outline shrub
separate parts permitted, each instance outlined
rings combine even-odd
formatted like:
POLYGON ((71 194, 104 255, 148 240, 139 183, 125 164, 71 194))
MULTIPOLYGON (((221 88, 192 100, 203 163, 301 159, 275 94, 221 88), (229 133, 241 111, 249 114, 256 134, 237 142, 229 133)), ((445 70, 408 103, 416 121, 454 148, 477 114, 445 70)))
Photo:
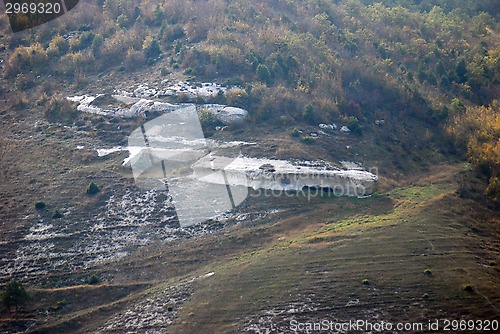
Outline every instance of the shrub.
POLYGON ((196 94, 195 100, 194 98, 195 104, 196 104, 200 105, 205 104, 206 101, 204 96, 201 94, 196 94))
POLYGON ((59 35, 56 35, 52 40, 49 45, 49 47, 52 46, 58 49, 61 56, 65 54, 69 51, 70 45, 69 41, 59 35))
POLYGON ((167 70, 169 69, 165 67, 163 67, 160 69, 160 73, 162 76, 166 76, 172 73, 170 72, 172 71, 167 70))
POLYGON ((214 131, 217 126, 220 126, 224 124, 213 114, 213 113, 208 110, 202 107, 198 113, 198 116, 203 130, 205 135, 209 136, 213 135, 214 131))
POLYGON ((49 121, 54 122, 66 122, 73 121, 76 117, 78 113, 76 109, 70 101, 59 95, 53 95, 50 99, 48 103, 46 103, 43 110, 43 114, 49 121))
POLYGON ((130 71, 133 71, 142 68, 146 63, 146 58, 143 51, 139 51, 132 49, 134 48, 129 48, 126 55, 124 63, 126 69, 130 71))
POLYGON ((19 94, 17 94, 9 100, 9 107, 16 110, 21 110, 25 108, 29 105, 29 101, 25 94, 23 93, 19 94))
POLYGON ((185 35, 183 27, 180 25, 172 25, 174 26, 169 26, 165 29, 164 36, 165 44, 174 42, 175 41, 179 39, 184 37, 185 35))
POLYGON ((61 57, 59 61, 59 66, 60 72, 68 76, 72 76, 76 73, 81 71, 90 72, 96 70, 95 65, 96 63, 94 55, 89 51, 79 52, 73 53, 69 53, 61 57))
POLYGON ((347 119, 347 123, 346 125, 351 131, 351 132, 359 134, 361 133, 361 126, 360 126, 358 118, 353 116, 351 116, 347 119))
POLYGON ((82 33, 77 37, 73 38, 69 41, 70 47, 70 48, 73 52, 77 52, 81 50, 85 49, 91 46, 94 38, 95 38, 95 34, 92 32, 87 31, 82 33))
POLYGON ((18 90, 23 91, 28 89, 34 86, 35 84, 33 76, 29 74, 25 74, 21 73, 17 75, 15 83, 15 86, 18 90))
MULTIPOLYGON (((126 54, 127 50, 131 47, 137 49, 141 48, 140 40, 142 37, 138 32, 132 29, 126 30, 128 31, 121 30, 117 32, 110 37, 107 38, 102 41, 102 45, 98 46, 97 49, 93 49, 94 55, 99 58, 100 62, 99 62, 102 67, 107 67, 121 64, 126 54)), ((99 44, 98 37, 96 37, 93 41, 99 44)))
POLYGON ((300 135, 300 130, 296 128, 294 128, 290 134, 293 137, 299 137, 300 135))
POLYGON ((45 105, 45 103, 49 100, 48 96, 44 91, 44 94, 43 92, 37 101, 37 105, 39 106, 41 106, 45 105))
POLYGON ((424 293, 422 296, 423 299, 428 299, 430 297, 428 293, 424 293))
POLYGON ((53 219, 59 219, 64 217, 64 216, 59 210, 55 210, 54 214, 52 216, 53 219))
POLYGON ((497 264, 495 260, 491 260, 490 262, 489 260, 489 265, 492 266, 496 266, 496 264, 497 264))
POLYGON ((39 210, 41 210, 45 208, 46 208, 46 206, 45 202, 41 201, 39 201, 35 203, 35 208, 39 210))
POLYGON ((493 199, 497 201, 500 201, 500 178, 498 177, 491 177, 489 181, 488 185, 486 189, 486 194, 493 199))
POLYGON ((59 35, 55 35, 57 36, 54 36, 49 44, 47 51, 47 55, 52 58, 57 57, 64 55, 69 51, 70 47, 70 42, 59 35))
POLYGON ((226 104, 230 105, 231 106, 243 107, 247 107, 251 101, 250 100, 248 93, 244 90, 240 88, 232 88, 234 89, 227 90, 225 94, 224 95, 226 99, 226 104))
POLYGON ((468 292, 472 292, 474 291, 474 287, 471 284, 467 284, 463 286, 463 290, 468 292))
POLYGON ((48 59, 46 50, 38 43, 36 43, 28 47, 22 46, 16 48, 5 65, 4 74, 5 77, 13 77, 20 73, 33 71, 33 73, 37 74, 45 72, 48 69, 47 62, 48 59))
POLYGON ((87 280, 87 284, 91 285, 95 285, 99 283, 100 281, 100 279, 95 275, 91 275, 87 280))
POLYGON ((100 189, 92 180, 88 185, 86 189, 86 193, 90 195, 94 195, 100 192, 100 189))
POLYGON ((433 272, 429 269, 427 267, 424 271, 424 274, 429 275, 433 274, 431 273, 433 272))
POLYGON ((62 308, 68 304, 67 300, 65 299, 57 301, 56 305, 50 307, 49 310, 55 312, 61 310, 62 308))
POLYGON ((371 284, 370 283, 368 279, 363 279, 362 284, 367 285, 371 284))
POLYGON ((314 144, 316 140, 317 139, 311 136, 303 136, 302 139, 303 142, 307 144, 314 144))

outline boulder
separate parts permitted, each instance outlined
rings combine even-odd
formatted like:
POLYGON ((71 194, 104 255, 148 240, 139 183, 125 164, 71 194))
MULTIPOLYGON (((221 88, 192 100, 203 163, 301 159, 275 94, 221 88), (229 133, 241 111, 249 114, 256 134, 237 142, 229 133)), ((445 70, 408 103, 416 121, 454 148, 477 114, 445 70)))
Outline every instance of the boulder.
POLYGON ((81 96, 67 97, 67 100, 74 102, 78 104, 77 109, 79 111, 93 114, 102 115, 108 115, 109 111, 110 110, 105 110, 97 106, 91 104, 97 99, 105 95, 99 94, 96 96, 85 95, 81 96))
POLYGON ((337 128, 336 124, 319 124, 319 128, 325 130, 333 130, 337 129, 337 128))
POLYGON ((248 111, 244 109, 235 107, 231 107, 220 105, 209 105, 205 106, 206 110, 215 115, 217 119, 226 125, 237 124, 241 124, 245 119, 248 115, 248 111))
POLYGON ((143 115, 147 116, 149 114, 160 114, 172 111, 179 108, 180 106, 168 103, 158 102, 153 101, 145 99, 141 99, 133 105, 131 107, 129 111, 121 116, 126 116, 131 117, 143 115))
POLYGON ((225 107, 216 114, 217 118, 222 122, 227 125, 234 124, 239 124, 243 122, 244 120, 248 115, 248 111, 245 110, 240 108, 232 107, 225 107))
POLYGON ((343 127, 340 129, 341 132, 348 133, 352 131, 346 126, 341 126, 343 127))

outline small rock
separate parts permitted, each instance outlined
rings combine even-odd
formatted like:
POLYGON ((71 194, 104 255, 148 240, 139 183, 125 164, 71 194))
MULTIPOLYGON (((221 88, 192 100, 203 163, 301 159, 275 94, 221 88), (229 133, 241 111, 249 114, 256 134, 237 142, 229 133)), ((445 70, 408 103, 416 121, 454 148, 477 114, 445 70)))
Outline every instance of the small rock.
POLYGON ((375 122, 375 124, 380 126, 385 124, 385 120, 375 120, 374 124, 375 122))
POLYGON ((141 85, 136 89, 134 91, 134 95, 135 97, 144 98, 151 97, 157 94, 157 90, 153 88, 150 88, 146 85, 141 85))
POLYGON ((348 133, 352 131, 346 126, 341 126, 343 127, 340 129, 341 132, 348 133))
POLYGON ((323 129, 324 130, 333 130, 337 129, 337 128, 336 124, 319 124, 319 128, 323 129))

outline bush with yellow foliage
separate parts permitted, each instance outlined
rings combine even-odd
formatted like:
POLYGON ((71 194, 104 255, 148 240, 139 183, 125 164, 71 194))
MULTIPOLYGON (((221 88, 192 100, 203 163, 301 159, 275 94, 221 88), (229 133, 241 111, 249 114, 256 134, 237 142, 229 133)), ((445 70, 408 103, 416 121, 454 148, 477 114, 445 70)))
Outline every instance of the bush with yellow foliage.
POLYGON ((488 177, 489 181, 488 187, 486 193, 495 200, 500 200, 500 100, 493 100, 489 106, 482 106, 468 107, 462 110, 455 111, 455 115, 450 122, 448 129, 458 145, 466 148, 469 160, 483 172, 488 177))

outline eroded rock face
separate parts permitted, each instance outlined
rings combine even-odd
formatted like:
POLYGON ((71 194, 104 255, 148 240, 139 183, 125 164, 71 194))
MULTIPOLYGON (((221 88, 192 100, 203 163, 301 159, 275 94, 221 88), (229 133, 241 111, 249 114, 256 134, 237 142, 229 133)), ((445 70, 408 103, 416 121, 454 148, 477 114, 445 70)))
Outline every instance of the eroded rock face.
MULTIPOLYGON (((111 116, 128 118, 141 117, 147 117, 153 115, 161 115, 181 108, 194 107, 194 104, 174 104, 142 98, 133 97, 125 95, 111 95, 110 97, 118 103, 124 104, 129 106, 117 108, 103 108, 95 105, 95 100, 104 95, 91 96, 87 94, 82 96, 67 97, 67 99, 78 104, 77 110, 84 112, 106 116, 111 116)), ((248 117, 248 111, 243 109, 224 105, 207 104, 192 110, 207 110, 216 116, 217 119, 226 125, 241 124, 248 117)))
POLYGON ((305 188, 330 188, 337 196, 364 196, 372 194, 374 185, 378 179, 376 175, 367 171, 356 169, 329 169, 324 167, 296 165, 288 161, 282 160, 261 159, 240 157, 235 159, 211 155, 207 155, 195 163, 192 167, 194 171, 194 177, 202 181, 217 184, 227 184, 233 186, 243 186, 255 189, 265 189, 283 191, 299 191, 305 188), (225 173, 215 173, 221 170, 225 173))
POLYGON ((228 88, 218 84, 214 83, 200 83, 196 84, 185 82, 178 82, 174 84, 165 81, 170 85, 164 89, 159 91, 158 94, 160 96, 175 96, 184 95, 190 98, 196 98, 197 96, 208 97, 213 97, 219 94, 224 94, 228 89, 228 88))
POLYGON ((149 86, 145 85, 141 85, 133 91, 134 95, 134 96, 140 98, 146 98, 155 96, 158 93, 156 89, 154 88, 150 88, 149 86))

